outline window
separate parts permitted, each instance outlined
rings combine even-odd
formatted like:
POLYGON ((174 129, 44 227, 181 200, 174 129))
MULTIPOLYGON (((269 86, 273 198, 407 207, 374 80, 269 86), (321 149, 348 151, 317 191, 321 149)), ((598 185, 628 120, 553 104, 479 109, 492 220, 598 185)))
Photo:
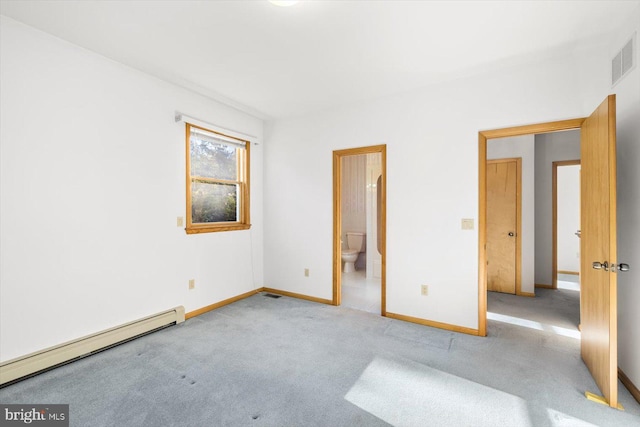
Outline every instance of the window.
POLYGON ((187 234, 247 229, 250 228, 249 213, 249 156, 250 146, 249 142, 188 123, 186 123, 186 138, 187 218, 186 230, 187 234))

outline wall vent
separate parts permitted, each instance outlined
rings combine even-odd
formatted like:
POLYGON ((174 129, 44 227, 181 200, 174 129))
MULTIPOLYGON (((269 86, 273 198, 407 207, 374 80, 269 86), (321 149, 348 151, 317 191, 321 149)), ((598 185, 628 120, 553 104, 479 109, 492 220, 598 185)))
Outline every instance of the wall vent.
POLYGON ((636 33, 628 40, 624 46, 615 56, 612 60, 612 87, 616 84, 634 68, 636 62, 635 53, 636 33))

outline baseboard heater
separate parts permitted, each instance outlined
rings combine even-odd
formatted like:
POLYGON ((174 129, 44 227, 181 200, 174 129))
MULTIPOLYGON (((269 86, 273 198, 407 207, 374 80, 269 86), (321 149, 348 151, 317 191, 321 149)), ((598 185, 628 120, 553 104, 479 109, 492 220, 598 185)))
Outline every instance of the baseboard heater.
POLYGON ((41 372, 70 362, 77 359, 87 356, 173 324, 184 322, 185 318, 185 312, 184 307, 180 306, 175 308, 90 335, 1 363, 0 364, 0 388, 41 372))

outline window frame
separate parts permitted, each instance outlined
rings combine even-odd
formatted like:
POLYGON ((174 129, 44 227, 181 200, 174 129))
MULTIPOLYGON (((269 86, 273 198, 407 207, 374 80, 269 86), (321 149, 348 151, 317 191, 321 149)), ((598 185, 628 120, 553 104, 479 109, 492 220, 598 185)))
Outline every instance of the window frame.
POLYGON ((245 140, 188 122, 185 122, 186 156, 186 225, 185 230, 187 234, 192 234, 216 232, 240 230, 246 230, 251 228, 250 219, 250 141, 245 140), (199 129, 226 138, 234 140, 240 145, 244 144, 244 150, 240 149, 237 153, 236 157, 237 163, 237 181, 223 179, 200 177, 191 175, 191 158, 190 141, 192 128, 199 129), (238 202, 240 207, 238 215, 238 221, 228 221, 205 223, 194 223, 192 220, 192 182, 203 182, 238 185, 238 202))

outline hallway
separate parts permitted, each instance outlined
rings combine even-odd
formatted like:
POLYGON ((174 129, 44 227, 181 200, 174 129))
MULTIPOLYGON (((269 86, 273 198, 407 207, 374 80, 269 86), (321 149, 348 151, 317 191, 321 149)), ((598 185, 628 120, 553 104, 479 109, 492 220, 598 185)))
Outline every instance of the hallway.
MULTIPOLYGON (((535 298, 492 292, 488 292, 488 319, 498 320, 501 316, 505 316, 565 329, 575 331, 579 337, 578 327, 580 315, 580 292, 560 288, 556 290, 537 288, 535 298)), ((488 332, 491 333, 491 325, 488 332)))

